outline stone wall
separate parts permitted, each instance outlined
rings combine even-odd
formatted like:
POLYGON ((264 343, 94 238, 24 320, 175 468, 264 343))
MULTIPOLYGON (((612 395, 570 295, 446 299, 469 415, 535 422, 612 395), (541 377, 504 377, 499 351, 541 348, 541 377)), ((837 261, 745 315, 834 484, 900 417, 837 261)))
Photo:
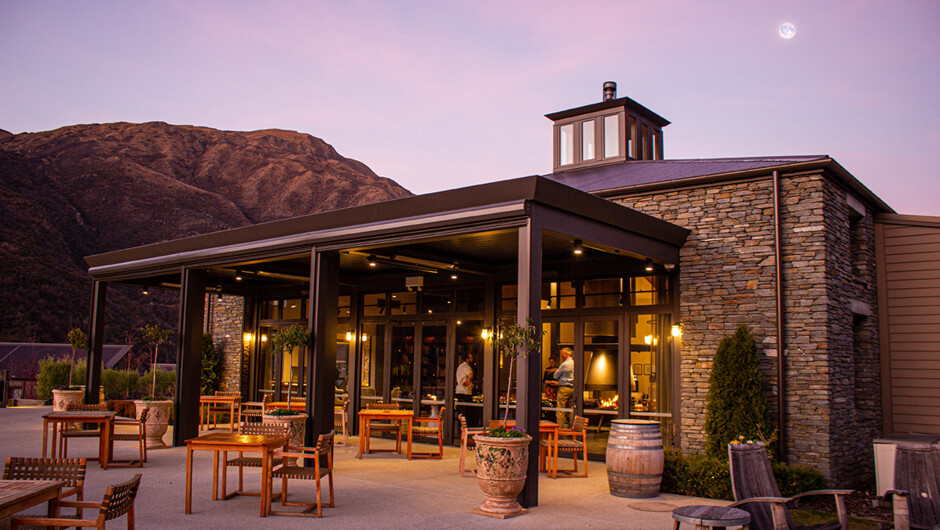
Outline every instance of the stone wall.
POLYGON ((243 364, 247 359, 244 350, 242 337, 243 331, 244 298, 237 296, 223 296, 220 300, 215 294, 207 295, 206 306, 208 315, 206 315, 207 331, 213 335, 213 340, 221 366, 221 378, 219 390, 224 391, 240 391, 244 395, 246 382, 243 376, 243 364))
MULTIPOLYGON (((855 225, 863 250, 860 258, 852 259, 846 193, 821 174, 781 178, 781 210, 785 317, 784 330, 787 351, 786 406, 789 462, 815 467, 834 484, 852 482, 871 474, 871 438, 880 428, 877 331, 874 284, 873 233, 870 214, 855 225), (849 298, 869 304, 873 312, 853 339, 853 318, 849 298), (861 270, 869 283, 857 281, 861 270)), ((619 203, 693 230, 680 252, 680 316, 683 327, 681 373, 681 406, 682 450, 689 452, 703 452, 705 409, 712 358, 722 337, 732 334, 739 324, 746 324, 756 339, 773 425, 778 425, 778 403, 773 204, 772 178, 694 188, 672 190, 616 199, 619 203)))

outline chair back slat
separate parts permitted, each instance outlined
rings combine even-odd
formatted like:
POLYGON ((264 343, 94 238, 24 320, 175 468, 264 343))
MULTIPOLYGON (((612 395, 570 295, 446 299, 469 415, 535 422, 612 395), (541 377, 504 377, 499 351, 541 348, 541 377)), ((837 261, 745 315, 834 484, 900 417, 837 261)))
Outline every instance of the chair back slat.
POLYGON ((243 423, 238 426, 238 434, 255 435, 267 435, 284 436, 289 434, 289 425, 280 423, 243 423))
POLYGON ((458 418, 461 428, 461 434, 465 433, 468 429, 467 421, 466 420, 465 416, 461 413, 458 414, 458 418))
POLYGON ((575 415, 571 430, 578 432, 585 432, 587 427, 587 421, 586 417, 575 415))
POLYGON ((895 489, 908 491, 908 506, 911 528, 932 528, 940 523, 940 445, 932 445, 925 443, 898 443, 895 460, 895 489))
POLYGON ((69 403, 66 407, 66 411, 107 411, 107 404, 103 403, 95 404, 85 404, 69 403))
MULTIPOLYGON (((735 501, 757 497, 781 497, 780 492, 773 474, 768 454, 762 442, 752 444, 729 444, 729 457, 732 485, 735 501)), ((771 504, 765 503, 749 503, 739 507, 750 513, 752 518, 751 528, 774 528, 771 504)), ((787 513, 788 527, 792 529, 796 526, 788 511, 787 513)))
POLYGON ((86 459, 82 458, 70 459, 53 459, 8 457, 5 462, 2 476, 2 480, 62 480, 66 482, 66 487, 73 488, 83 488, 86 469, 86 459))
POLYGON ((234 391, 215 391, 214 395, 216 396, 233 397, 239 396, 242 394, 240 392, 234 391))
POLYGON ((395 403, 387 403, 389 404, 381 403, 366 403, 366 409, 375 410, 398 410, 401 408, 397 402, 395 403))
POLYGON ((136 474, 133 478, 123 483, 108 486, 105 493, 101 506, 99 514, 99 521, 102 517, 105 521, 120 517, 126 514, 132 509, 138 490, 141 478, 141 474, 136 474))

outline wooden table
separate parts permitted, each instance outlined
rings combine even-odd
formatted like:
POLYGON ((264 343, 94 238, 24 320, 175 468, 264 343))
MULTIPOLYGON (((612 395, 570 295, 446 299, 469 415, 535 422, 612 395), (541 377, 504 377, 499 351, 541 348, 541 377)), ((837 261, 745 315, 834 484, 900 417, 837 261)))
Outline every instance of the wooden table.
POLYGON ((196 450, 213 450, 213 483, 212 500, 219 500, 218 487, 219 451, 257 452, 262 454, 260 516, 265 517, 267 513, 268 496, 270 492, 272 464, 272 454, 275 449, 286 446, 290 439, 289 435, 280 436, 270 435, 246 435, 231 433, 212 433, 186 440, 187 451, 186 458, 185 513, 191 514, 192 480, 192 453, 196 450))
MULTIPOLYGON (((540 420, 539 425, 539 434, 547 437, 550 450, 549 458, 551 462, 550 470, 547 468, 544 461, 540 462, 541 466, 539 471, 544 471, 552 478, 557 478, 558 461, 558 450, 557 445, 559 426, 557 423, 545 420, 540 420)), ((493 419, 489 423, 490 428, 503 426, 505 421, 493 419)), ((516 420, 507 420, 504 425, 508 428, 516 426, 516 420)))
POLYGON ((200 396, 200 409, 202 421, 200 429, 205 430, 209 430, 209 419, 210 411, 213 405, 220 405, 229 404, 230 413, 229 432, 235 432, 235 426, 240 423, 239 415, 241 396, 207 396, 200 396))
POLYGON ((369 446, 370 436, 369 428, 371 420, 379 420, 403 422, 407 421, 407 459, 412 460, 412 434, 414 414, 412 410, 378 410, 364 409, 359 411, 358 415, 359 421, 359 439, 358 458, 361 459, 363 452, 369 453, 389 450, 370 450, 369 446))
POLYGON ((94 423, 99 425, 99 462, 102 469, 107 469, 111 447, 111 434, 113 430, 113 420, 116 415, 116 411, 57 411, 43 415, 43 435, 42 458, 46 458, 47 454, 48 426, 52 424, 51 454, 55 457, 57 440, 59 435, 59 430, 64 430, 69 423, 94 423))
MULTIPOLYGON (((60 480, 0 480, 0 520, 9 517, 18 512, 39 504, 58 498, 61 489, 67 482, 60 480)), ((50 505, 47 510, 48 516, 55 516, 55 508, 50 505)))
POLYGON ((724 528, 729 526, 738 527, 749 525, 751 517, 748 512, 737 508, 709 505, 691 505, 677 508, 673 510, 674 530, 678 529, 681 523, 693 524, 697 530, 704 530, 708 528, 724 528))

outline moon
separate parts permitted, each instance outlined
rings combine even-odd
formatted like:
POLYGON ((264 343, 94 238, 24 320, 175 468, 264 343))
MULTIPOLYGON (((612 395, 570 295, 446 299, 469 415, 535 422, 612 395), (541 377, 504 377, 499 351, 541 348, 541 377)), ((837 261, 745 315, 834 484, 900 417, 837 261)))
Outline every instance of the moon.
POLYGON ((781 37, 788 40, 793 38, 796 33, 796 26, 791 23, 787 22, 782 24, 779 28, 779 33, 781 37))

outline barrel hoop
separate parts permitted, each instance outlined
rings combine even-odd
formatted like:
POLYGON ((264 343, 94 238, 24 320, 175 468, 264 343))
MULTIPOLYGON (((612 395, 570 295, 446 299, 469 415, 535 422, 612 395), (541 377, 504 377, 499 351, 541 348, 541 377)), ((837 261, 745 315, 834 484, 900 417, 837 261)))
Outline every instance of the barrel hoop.
POLYGON ((619 477, 635 479, 642 479, 661 478, 663 473, 655 474, 631 474, 612 471, 608 469, 608 475, 612 475, 616 477, 619 477))
POLYGON ((663 451, 662 445, 658 446, 634 446, 612 445, 619 449, 623 449, 639 451, 663 451))

